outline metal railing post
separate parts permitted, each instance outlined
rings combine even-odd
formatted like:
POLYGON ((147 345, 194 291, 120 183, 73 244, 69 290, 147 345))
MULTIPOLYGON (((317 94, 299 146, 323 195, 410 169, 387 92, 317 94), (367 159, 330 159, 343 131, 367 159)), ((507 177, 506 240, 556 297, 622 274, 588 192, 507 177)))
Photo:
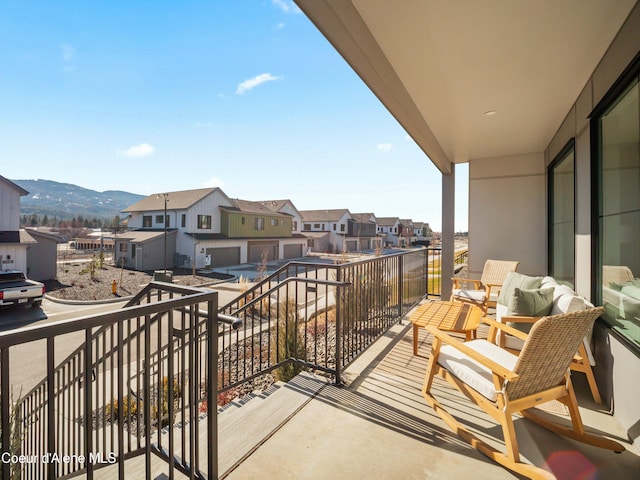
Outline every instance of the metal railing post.
POLYGON ((207 403, 208 413, 207 422, 208 434, 210 441, 208 448, 208 478, 213 479, 218 479, 218 435, 217 412, 218 378, 218 368, 217 364, 218 354, 218 339, 217 308, 217 301, 209 301, 207 305, 208 312, 207 321, 207 338, 208 364, 209 376, 207 388, 207 403))
MULTIPOLYGON (((335 344, 336 342, 335 351, 335 385, 340 385, 341 381, 342 359, 342 350, 341 345, 342 337, 341 333, 342 327, 342 294, 343 292, 340 287, 336 286, 335 288, 336 300, 336 333, 335 344)), ((336 282, 342 282, 342 266, 338 266, 336 273, 336 282)))
POLYGON ((404 281, 403 260, 404 256, 399 256, 398 259, 398 310, 397 315, 402 318, 403 310, 403 302, 404 290, 403 285, 404 281))

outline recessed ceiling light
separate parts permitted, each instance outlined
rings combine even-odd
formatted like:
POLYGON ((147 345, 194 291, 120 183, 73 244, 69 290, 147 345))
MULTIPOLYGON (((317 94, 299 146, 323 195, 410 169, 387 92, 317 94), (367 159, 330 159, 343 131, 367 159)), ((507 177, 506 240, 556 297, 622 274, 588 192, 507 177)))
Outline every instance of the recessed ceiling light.
POLYGON ((484 115, 487 116, 491 116, 496 114, 496 111, 492 110, 491 110, 484 112, 484 115))

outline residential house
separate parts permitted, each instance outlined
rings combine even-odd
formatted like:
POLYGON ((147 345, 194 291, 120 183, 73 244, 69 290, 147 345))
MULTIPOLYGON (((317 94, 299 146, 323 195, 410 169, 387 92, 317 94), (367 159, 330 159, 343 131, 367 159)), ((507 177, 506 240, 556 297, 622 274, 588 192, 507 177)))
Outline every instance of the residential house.
POLYGON ((310 251, 335 253, 340 252, 347 248, 345 238, 348 232, 348 222, 352 217, 348 209, 331 209, 327 210, 311 210, 301 211, 303 227, 302 232, 308 239, 308 246, 310 251))
POLYGON ((352 218, 348 220, 347 245, 349 251, 359 251, 372 250, 380 246, 381 241, 377 234, 377 219, 373 213, 359 213, 352 214, 352 218))
POLYGON ((608 309, 595 326, 596 378, 613 414, 640 447, 639 382, 633 380, 640 365, 640 296, 632 283, 640 274, 640 31, 640 5, 637 0, 601 1, 565 0, 561 2, 460 1, 368 2, 357 0, 295 0, 298 5, 410 135, 442 175, 442 296, 449 297, 453 275, 456 165, 466 163, 469 170, 469 276, 478 279, 486 259, 519 260, 519 272, 535 275, 551 275, 573 284, 577 292, 608 309))
POLYGON ((19 270, 28 275, 27 249, 29 246, 35 244, 36 240, 25 231, 20 229, 20 197, 28 195, 28 192, 13 182, 1 176, 0 177, 0 269, 5 270, 19 270))
POLYGON ((408 247, 416 240, 414 230, 414 225, 412 219, 400 219, 399 223, 398 246, 403 247, 408 247))
POLYGON ((166 260, 167 268, 179 267, 190 268, 221 267, 251 262, 260 262, 264 250, 269 260, 302 256, 306 242, 305 237, 292 235, 291 215, 270 210, 259 202, 231 199, 218 187, 153 194, 126 208, 123 212, 130 214, 128 225, 130 231, 117 237, 115 241, 116 257, 128 267, 145 270, 158 269, 166 260))
MULTIPOLYGON (((243 239, 246 243, 246 251, 247 259, 240 263, 260 263, 264 260, 270 261, 280 259, 300 258, 305 254, 306 238, 300 234, 293 234, 293 215, 270 208, 274 205, 266 206, 264 202, 233 199, 234 207, 222 206, 221 232, 224 237, 231 239, 243 239)), ((283 208, 288 208, 283 203, 283 208)))
POLYGON ((300 234, 302 231, 302 218, 300 213, 291 200, 287 199, 282 200, 265 200, 260 202, 266 207, 273 211, 290 215, 292 218, 292 234, 300 234))
POLYGON ((392 246, 396 247, 399 245, 398 238, 400 230, 400 219, 397 217, 377 217, 377 227, 378 235, 382 238, 383 246, 392 246))

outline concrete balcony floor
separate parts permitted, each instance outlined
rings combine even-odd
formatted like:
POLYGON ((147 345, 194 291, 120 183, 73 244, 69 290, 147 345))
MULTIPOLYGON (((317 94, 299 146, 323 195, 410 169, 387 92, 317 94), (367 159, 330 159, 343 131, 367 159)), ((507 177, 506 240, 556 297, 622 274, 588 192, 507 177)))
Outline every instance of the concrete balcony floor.
MULTIPOLYGON (((228 479, 322 479, 333 478, 356 479, 455 479, 472 477, 476 479, 506 479, 521 478, 491 461, 464 442, 452 432, 424 401, 421 390, 430 348, 430 339, 424 330, 420 332, 419 356, 412 355, 412 328, 406 319, 382 338, 344 373, 347 386, 340 388, 326 385, 276 431, 227 475, 228 479)), ((592 400, 582 373, 575 373, 573 377, 583 420, 589 432, 602 434, 623 443, 627 450, 620 454, 582 444, 550 432, 522 418, 516 420, 516 430, 522 457, 527 461, 551 470, 558 479, 637 479, 640 471, 640 457, 612 416, 592 400)), ((501 428, 448 384, 437 381, 437 398, 478 436, 500 449, 501 428)), ((544 406, 543 410, 563 421, 569 419, 562 404, 554 402, 544 406)), ((310 376, 309 382, 321 381, 310 376)))

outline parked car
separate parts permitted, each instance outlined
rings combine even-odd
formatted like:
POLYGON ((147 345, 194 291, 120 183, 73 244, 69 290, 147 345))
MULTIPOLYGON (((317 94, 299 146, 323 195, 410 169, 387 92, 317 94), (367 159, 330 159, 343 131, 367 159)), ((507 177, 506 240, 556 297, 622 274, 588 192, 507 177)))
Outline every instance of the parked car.
POLYGON ((30 304, 34 307, 40 307, 45 291, 45 285, 39 282, 27 279, 22 271, 14 270, 2 270, 0 273, 0 306, 13 306, 26 304, 30 304))

